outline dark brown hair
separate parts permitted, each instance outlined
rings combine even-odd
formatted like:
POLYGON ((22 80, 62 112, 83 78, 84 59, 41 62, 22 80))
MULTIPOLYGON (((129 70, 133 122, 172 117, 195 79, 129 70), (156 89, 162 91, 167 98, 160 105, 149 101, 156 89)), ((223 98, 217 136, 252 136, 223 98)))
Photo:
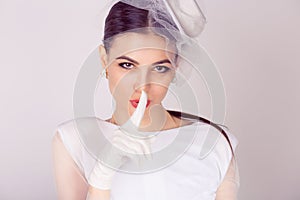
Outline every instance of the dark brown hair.
MULTIPOLYGON (((105 26, 103 42, 106 51, 108 51, 111 45, 110 43, 115 36, 121 33, 136 29, 151 27, 163 28, 158 22, 148 17, 148 11, 143 9, 137 8, 133 6, 126 4, 122 2, 116 2, 111 9, 105 21, 105 26)), ((234 157, 234 152, 230 141, 225 131, 218 125, 202 117, 197 116, 177 111, 173 111, 167 110, 173 116, 180 118, 184 117, 185 118, 195 119, 211 125, 220 131, 229 143, 233 155, 234 157)), ((168 24, 172 26, 177 30, 179 30, 174 21, 168 21, 168 24)), ((173 39, 171 35, 166 35, 168 38, 173 39)))
MULTIPOLYGON (((142 30, 140 29, 152 27, 160 29, 161 33, 169 39, 174 41, 174 38, 170 32, 162 30, 166 30, 163 25, 162 25, 152 17, 149 17, 149 11, 132 6, 122 2, 118 2, 114 4, 106 18, 105 23, 103 43, 106 50, 109 50, 110 44, 114 37, 115 36, 121 33, 130 31, 134 32, 135 30, 142 31, 146 31, 147 29, 142 30)), ((159 19, 165 22, 168 22, 168 26, 178 31, 180 31, 173 20, 167 20, 165 16, 158 13, 157 16, 159 19)))

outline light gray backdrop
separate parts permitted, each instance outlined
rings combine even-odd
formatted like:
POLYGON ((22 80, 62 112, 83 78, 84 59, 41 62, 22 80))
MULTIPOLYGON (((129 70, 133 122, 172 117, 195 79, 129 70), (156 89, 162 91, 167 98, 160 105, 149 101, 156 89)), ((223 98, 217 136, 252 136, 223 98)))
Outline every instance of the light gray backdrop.
MULTIPOLYGON (((248 200, 263 200, 267 199, 280 200, 300 200, 300 158, 299 132, 300 108, 300 55, 300 4, 299 0, 266 0, 256 1, 250 0, 236 1, 206 0, 206 7, 208 23, 201 39, 204 46, 218 67, 224 82, 227 98, 227 111, 225 123, 237 137, 240 142, 237 152, 240 170, 241 184, 239 199, 248 200)), ((1 136, 0 145, 0 199, 7 200, 27 199, 32 200, 38 199, 51 200, 56 198, 51 159, 51 140, 56 125, 73 117, 72 103, 73 87, 82 62, 100 40, 99 34, 100 28, 97 23, 99 12, 100 0, 85 1, 81 0, 73 1, 69 0, 51 1, 29 0, 25 1, 9 0, 0 0, 0 118, 2 122, 0 129, 1 136)), ((203 115, 207 116, 207 110, 203 110, 203 115)))

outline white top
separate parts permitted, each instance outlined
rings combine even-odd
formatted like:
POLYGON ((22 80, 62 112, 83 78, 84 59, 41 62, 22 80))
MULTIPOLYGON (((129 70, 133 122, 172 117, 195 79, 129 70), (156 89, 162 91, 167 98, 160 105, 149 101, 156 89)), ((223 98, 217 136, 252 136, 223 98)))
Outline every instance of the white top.
MULTIPOLYGON (((116 172, 112 183, 111 194, 112 200, 142 200, 181 200, 185 199, 194 200, 214 200, 216 196, 216 192, 224 177, 229 166, 232 156, 231 150, 228 142, 221 132, 210 125, 202 122, 197 121, 192 124, 177 128, 161 131, 153 146, 153 151, 162 149, 172 142, 181 130, 185 134, 191 134, 191 131, 197 130, 194 139, 182 156, 170 165, 157 171, 144 174, 135 174, 120 172, 116 172), (212 134, 217 134, 218 136, 208 154, 203 158, 199 159, 199 155, 204 143, 212 134)), ((83 144, 80 136, 76 127, 75 120, 69 120, 58 125, 57 129, 67 150, 77 165, 86 181, 94 167, 96 162, 95 158, 89 153, 83 144)), ((97 122, 101 130, 105 135, 109 139, 109 133, 119 128, 119 126, 94 117, 80 118, 85 121, 87 127, 89 122, 97 122)), ((228 136, 234 151, 238 143, 237 138, 227 130, 225 130, 228 136)))

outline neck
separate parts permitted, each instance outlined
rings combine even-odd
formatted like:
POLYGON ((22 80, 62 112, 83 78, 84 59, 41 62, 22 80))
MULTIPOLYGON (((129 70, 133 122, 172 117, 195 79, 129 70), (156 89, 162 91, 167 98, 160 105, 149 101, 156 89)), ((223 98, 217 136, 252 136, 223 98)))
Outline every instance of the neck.
MULTIPOLYGON (((162 111, 164 112, 156 113, 150 113, 152 114, 147 113, 146 112, 140 124, 139 129, 142 131, 156 131, 169 129, 174 128, 176 128, 180 126, 180 119, 177 118, 172 116, 165 110, 162 111)), ((115 111, 114 113, 110 119, 106 120, 107 121, 114 124, 119 125, 124 124, 128 119, 127 117, 127 119, 120 117, 119 118, 115 111)))

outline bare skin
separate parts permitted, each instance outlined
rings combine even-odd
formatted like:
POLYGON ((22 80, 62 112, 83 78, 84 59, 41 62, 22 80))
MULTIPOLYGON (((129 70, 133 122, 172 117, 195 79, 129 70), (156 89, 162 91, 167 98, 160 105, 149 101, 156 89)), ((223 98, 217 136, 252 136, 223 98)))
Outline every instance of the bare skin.
MULTIPOLYGON (((164 126, 161 130, 166 130, 180 127, 185 126, 191 124, 191 122, 190 121, 185 119, 181 119, 171 115, 166 112, 167 118, 169 118, 166 122, 164 126)), ((112 118, 105 120, 108 122, 112 123, 116 125, 119 125, 114 118, 113 116, 112 118)))

